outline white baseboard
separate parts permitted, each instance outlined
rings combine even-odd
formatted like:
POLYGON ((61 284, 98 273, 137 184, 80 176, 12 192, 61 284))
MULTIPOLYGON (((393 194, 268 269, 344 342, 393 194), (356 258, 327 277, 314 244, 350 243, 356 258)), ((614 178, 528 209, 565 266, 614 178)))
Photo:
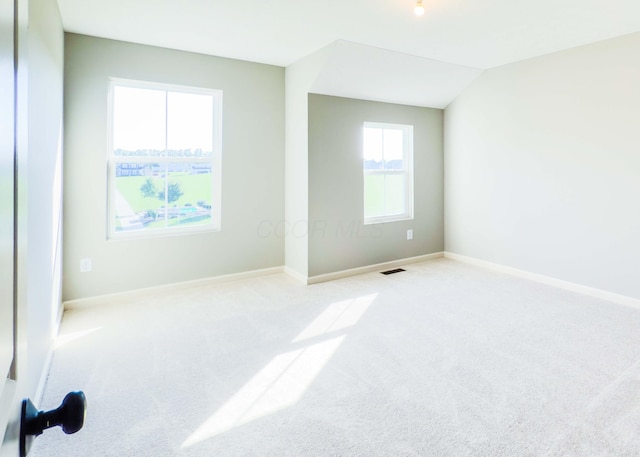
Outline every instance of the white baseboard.
POLYGON ((215 284, 282 273, 285 271, 283 266, 268 268, 206 278, 162 285, 128 291, 97 296, 65 301, 63 304, 65 310, 112 304, 119 301, 143 296, 167 289, 173 290, 205 285, 215 284))
POLYGON ((41 372, 39 381, 36 392, 33 398, 34 403, 38 408, 42 404, 42 400, 44 396, 44 392, 48 378, 51 367, 55 343, 55 338, 53 338, 47 351, 47 355, 43 366, 41 372))
POLYGON ((65 301, 63 305, 65 310, 113 304, 122 301, 145 296, 166 289, 175 290, 179 288, 183 288, 220 283, 263 276, 280 273, 284 273, 304 284, 309 285, 347 277, 401 266, 441 258, 445 255, 442 251, 430 254, 381 263, 377 264, 308 277, 288 267, 275 267, 207 278, 162 285, 122 292, 84 298, 65 301))
POLYGON ((405 265, 427 261, 436 259, 444 256, 443 252, 434 253, 396 260, 360 267, 324 274, 307 277, 305 281, 307 285, 315 284, 348 277, 361 274, 379 271, 399 267, 405 265))
POLYGON ((51 340, 49 342, 49 346, 47 349, 47 353, 44 364, 42 368, 36 392, 33 398, 33 401, 36 406, 41 406, 43 398, 52 362, 55 346, 56 339, 59 333, 63 312, 63 308, 61 303, 59 303, 59 307, 55 319, 54 327, 52 330, 51 340))
POLYGON ((618 304, 640 308, 640 299, 634 298, 595 288, 539 274, 526 271, 503 265, 490 262, 475 258, 444 251, 444 257, 450 259, 482 267, 552 286, 616 303, 618 304))
POLYGON ((284 273, 296 280, 306 285, 307 283, 307 277, 301 273, 286 266, 284 268, 284 273))

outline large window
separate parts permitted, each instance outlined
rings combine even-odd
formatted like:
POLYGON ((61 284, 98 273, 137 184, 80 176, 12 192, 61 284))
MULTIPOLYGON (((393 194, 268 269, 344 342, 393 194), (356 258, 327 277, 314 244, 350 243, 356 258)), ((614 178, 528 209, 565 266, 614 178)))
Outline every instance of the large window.
POLYGON ((110 88, 110 136, 108 185, 109 189, 109 235, 113 237, 199 231, 220 229, 220 188, 222 91, 113 79, 110 88))
POLYGON ((365 122, 363 129, 363 161, 364 183, 364 223, 368 224, 413 219, 413 126, 409 125, 385 124, 365 122))

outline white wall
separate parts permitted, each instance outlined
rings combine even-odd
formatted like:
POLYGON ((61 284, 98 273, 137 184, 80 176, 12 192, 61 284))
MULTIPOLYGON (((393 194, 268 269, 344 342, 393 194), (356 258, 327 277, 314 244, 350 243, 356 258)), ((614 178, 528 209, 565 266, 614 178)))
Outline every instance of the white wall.
POLYGON ((260 232, 263 221, 276 221, 284 219, 284 68, 72 34, 67 34, 65 42, 65 129, 64 266, 63 299, 69 300, 177 282, 279 266, 284 262, 284 239, 260 232), (159 238, 106 240, 106 219, 107 94, 109 77, 143 80, 223 90, 222 231, 159 238), (79 273, 80 258, 93 258, 93 272, 79 273))
POLYGON ((640 139, 640 33, 488 70, 445 110, 445 247, 448 251, 636 298, 640 298, 640 139))
POLYGON ((287 67, 286 74, 286 173, 285 220, 273 222, 275 236, 283 236, 285 240, 285 265, 288 272, 305 280, 308 274, 308 220, 309 216, 308 187, 308 95, 319 73, 332 53, 333 46, 329 46, 287 67))

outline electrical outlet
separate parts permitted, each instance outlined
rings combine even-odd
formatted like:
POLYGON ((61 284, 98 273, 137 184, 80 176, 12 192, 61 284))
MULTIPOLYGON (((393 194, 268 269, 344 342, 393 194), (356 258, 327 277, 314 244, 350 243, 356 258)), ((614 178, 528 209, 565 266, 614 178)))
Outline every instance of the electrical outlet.
POLYGON ((413 231, 412 229, 408 229, 407 232, 407 240, 412 240, 413 238, 413 231))
POLYGON ((80 260, 80 272, 90 272, 92 269, 92 259, 90 258, 84 258, 80 260))

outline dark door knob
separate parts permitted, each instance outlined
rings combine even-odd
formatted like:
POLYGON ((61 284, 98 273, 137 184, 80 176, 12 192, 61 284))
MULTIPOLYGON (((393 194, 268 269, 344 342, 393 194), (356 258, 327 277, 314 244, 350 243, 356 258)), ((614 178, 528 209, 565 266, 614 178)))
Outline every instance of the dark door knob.
POLYGON ((38 411, 29 399, 23 400, 22 405, 21 431, 20 434, 20 457, 26 457, 30 447, 33 438, 43 433, 44 430, 56 426, 61 426, 65 434, 72 434, 80 430, 84 423, 86 407, 86 398, 83 392, 77 391, 67 394, 58 408, 48 411, 38 411))

